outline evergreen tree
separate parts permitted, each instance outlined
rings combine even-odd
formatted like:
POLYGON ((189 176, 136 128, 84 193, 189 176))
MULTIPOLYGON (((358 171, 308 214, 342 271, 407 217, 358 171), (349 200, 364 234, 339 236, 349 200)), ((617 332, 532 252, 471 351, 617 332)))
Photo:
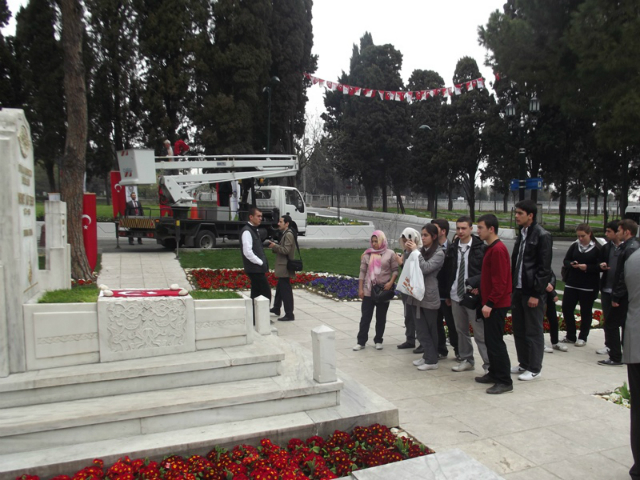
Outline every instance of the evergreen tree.
POLYGON ((216 29, 200 32, 198 46, 198 58, 195 75, 196 81, 196 108, 193 113, 199 140, 208 154, 251 153, 264 151, 267 113, 262 91, 268 83, 271 60, 268 23, 271 16, 271 2, 267 0, 257 0, 250 2, 237 2, 233 0, 219 0, 213 4, 213 23, 216 29))
MULTIPOLYGON (((0 106, 14 108, 18 108, 21 104, 19 89, 18 72, 17 64, 15 60, 15 56, 13 42, 13 37, 5 38, 0 31, 0 106)), ((8 7, 6 0, 0 0, 0 29, 4 28, 8 23, 11 17, 11 13, 8 7)))
POLYGON ((294 153, 294 136, 301 137, 304 133, 307 82, 303 81, 302 73, 314 73, 317 65, 317 56, 311 54, 313 43, 312 24, 312 0, 274 0, 271 18, 269 25, 269 35, 271 42, 271 58, 270 75, 279 77, 280 83, 272 90, 271 144, 281 148, 284 153, 294 153))
POLYGON ((14 40, 16 61, 20 68, 20 96, 23 100, 22 107, 30 124, 34 146, 35 161, 43 165, 47 173, 50 191, 58 190, 55 182, 54 169, 56 162, 60 162, 63 152, 66 133, 65 116, 65 97, 63 87, 63 79, 64 75, 61 44, 56 38, 57 15, 53 5, 49 0, 30 0, 26 7, 21 8, 16 17, 16 35, 14 40))

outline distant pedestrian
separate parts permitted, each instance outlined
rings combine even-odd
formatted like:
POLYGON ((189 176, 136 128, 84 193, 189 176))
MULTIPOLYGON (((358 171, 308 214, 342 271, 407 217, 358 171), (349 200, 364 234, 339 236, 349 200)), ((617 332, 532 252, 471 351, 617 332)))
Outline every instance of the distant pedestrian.
POLYGON ((288 261, 294 259, 296 248, 296 238, 297 232, 291 228, 292 220, 289 215, 283 215, 278 222, 278 228, 281 234, 279 243, 269 242, 269 246, 276 255, 275 271, 275 275, 278 279, 273 307, 270 312, 279 317, 281 308, 283 305, 285 314, 277 321, 291 321, 295 320, 294 313, 294 299, 291 284, 291 278, 295 277, 295 271, 288 269, 288 261))
POLYGON ((508 250, 498 237, 498 218, 492 214, 485 214, 478 219, 477 228, 478 236, 488 245, 483 259, 481 274, 480 290, 486 349, 489 359, 489 371, 483 376, 474 378, 476 382, 486 384, 495 384, 485 391, 489 394, 501 394, 513 391, 513 382, 510 375, 511 364, 504 338, 505 318, 511 302, 512 283, 508 250))
MULTIPOLYGON (((611 297, 615 276, 616 269, 620 251, 617 247, 621 244, 617 234, 619 223, 618 220, 607 223, 605 230, 605 237, 608 241, 601 250, 600 267, 603 273, 600 281, 601 295, 601 302, 604 322, 604 326, 611 313, 611 297)), ((605 343, 605 347, 596 351, 597 354, 604 355, 608 355, 609 349, 605 343)))
POLYGON ((630 432, 631 447, 634 463, 629 472, 632 479, 640 480, 640 253, 634 252, 629 257, 626 263, 624 278, 628 293, 628 308, 624 338, 624 348, 623 361, 627 364, 629 387, 631 393, 630 432))
POLYGON ((590 226, 583 223, 576 226, 577 241, 570 246, 564 258, 563 265, 567 272, 562 303, 562 308, 566 329, 566 336, 562 342, 572 344, 579 348, 586 345, 591 326, 593 305, 598 295, 600 279, 600 245, 594 236, 590 226), (578 302, 580 306, 581 323, 579 337, 576 339, 576 328, 575 309, 578 302))
MULTIPOLYGON (((445 257, 443 266, 437 276, 441 303, 438 313, 437 325, 438 335, 438 354, 441 359, 448 357, 447 340, 447 335, 449 340, 449 345, 453 348, 455 357, 458 362, 462 361, 459 352, 457 331, 455 325, 451 305, 447 305, 446 298, 448 298, 449 286, 447 280, 446 275, 450 268, 448 264, 451 260, 445 257), (445 322, 447 328, 445 332, 445 322)), ((445 255, 450 244, 448 238, 450 226, 448 220, 440 218, 431 221, 438 229, 438 243, 445 255)))
POLYGON ((415 320, 416 334, 421 346, 423 346, 424 352, 421 359, 412 362, 420 371, 433 370, 438 369, 438 338, 436 322, 440 301, 437 276, 444 262, 445 255, 438 243, 438 228, 432 224, 427 224, 422 228, 421 235, 423 247, 419 248, 416 242, 410 241, 405 242, 409 250, 421 252, 418 258, 420 269, 424 277, 425 292, 422 301, 408 295, 406 303, 407 307, 415 309, 415 320))
POLYGON ((627 286, 625 279, 626 261, 634 252, 640 248, 640 244, 637 239, 638 225, 634 220, 624 219, 619 224, 617 234, 620 243, 618 247, 618 258, 615 267, 615 272, 611 297, 611 306, 609 318, 605 320, 604 330, 605 334, 605 343, 609 350, 609 359, 598 361, 598 364, 605 366, 618 366, 622 365, 621 330, 623 340, 629 300, 627 286))
POLYGON ((190 148, 180 137, 175 143, 173 148, 173 152, 176 157, 179 156, 184 156, 188 151, 189 153, 190 148))
POLYGON ((249 278, 251 283, 251 288, 250 297, 253 299, 262 296, 271 301, 271 290, 266 275, 269 270, 268 263, 263 247, 263 245, 258 228, 263 220, 262 212, 256 207, 250 207, 248 212, 249 220, 248 224, 242 229, 241 237, 242 249, 242 257, 245 272, 249 278))
MULTIPOLYGON (((135 192, 132 192, 130 196, 131 200, 126 203, 125 216, 144 216, 144 211, 141 203, 137 200, 137 196, 135 192)), ((133 237, 129 237, 129 244, 132 245, 134 244, 133 237)), ((137 243, 142 245, 142 239, 138 237, 137 243)))
POLYGON ((557 279, 555 274, 552 269, 550 280, 546 290, 546 307, 545 311, 549 327, 550 340, 551 342, 550 346, 545 345, 544 349, 544 353, 553 353, 556 351, 568 352, 568 348, 566 344, 559 342, 559 324, 556 306, 556 302, 558 302, 558 295, 556 291, 556 287, 557 279))
POLYGON ((552 255, 552 239, 550 234, 536 222, 537 206, 532 200, 522 200, 515 205, 515 219, 520 229, 512 254, 512 275, 513 283, 512 306, 512 320, 513 332, 519 365, 512 367, 511 372, 519 374, 519 380, 528 381, 540 378, 544 351, 544 337, 543 322, 546 298, 546 288, 550 280, 552 255))
POLYGON ((376 320, 374 342, 376 350, 383 350, 383 339, 386 323, 386 317, 389 306, 389 301, 376 303, 372 297, 372 291, 375 286, 380 286, 386 291, 391 290, 398 275, 398 258, 395 252, 388 248, 386 236, 381 230, 375 230, 370 239, 370 246, 361 257, 359 280, 359 298, 362 299, 361 316, 356 346, 352 347, 354 351, 362 350, 365 346, 368 339, 368 334, 374 311, 376 315, 376 320))
MULTIPOLYGON (((396 346, 399 349, 412 349, 416 347, 415 323, 414 314, 416 309, 406 306, 407 295, 402 292, 401 296, 404 306, 405 342, 396 346)), ((406 242, 410 240, 415 242, 418 246, 418 249, 422 247, 421 235, 414 228, 405 228, 402 233, 399 242, 404 251, 400 254, 398 254, 398 263, 402 266, 412 251, 406 247, 406 242)))

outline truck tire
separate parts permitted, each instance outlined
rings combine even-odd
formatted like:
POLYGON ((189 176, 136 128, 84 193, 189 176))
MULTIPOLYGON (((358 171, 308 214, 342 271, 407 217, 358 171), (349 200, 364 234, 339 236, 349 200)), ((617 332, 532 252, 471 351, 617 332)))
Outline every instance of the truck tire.
POLYGON ((165 248, 169 250, 175 250, 176 248, 176 243, 175 239, 171 238, 168 238, 160 241, 161 245, 165 248))
POLYGON ((215 234, 209 231, 205 230, 198 233, 195 239, 194 246, 197 248, 208 249, 215 248, 216 244, 216 238, 215 234))

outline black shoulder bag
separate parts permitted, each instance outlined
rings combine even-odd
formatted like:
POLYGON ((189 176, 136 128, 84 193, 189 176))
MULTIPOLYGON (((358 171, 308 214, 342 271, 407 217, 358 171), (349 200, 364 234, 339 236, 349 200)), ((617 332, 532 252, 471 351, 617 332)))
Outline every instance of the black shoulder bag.
POLYGON ((293 272, 302 271, 303 269, 303 264, 297 239, 296 235, 292 232, 296 246, 297 251, 300 258, 299 260, 295 260, 295 253, 294 255, 294 259, 288 259, 287 264, 287 269, 290 271, 295 271, 293 272))

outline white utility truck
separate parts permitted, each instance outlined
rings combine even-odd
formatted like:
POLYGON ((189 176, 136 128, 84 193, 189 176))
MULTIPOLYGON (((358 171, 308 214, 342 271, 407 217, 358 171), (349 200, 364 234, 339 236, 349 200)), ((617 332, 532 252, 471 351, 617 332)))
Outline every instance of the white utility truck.
POLYGON ((293 187, 270 185, 262 185, 265 179, 295 176, 299 168, 298 158, 294 155, 232 155, 169 157, 155 157, 152 150, 129 149, 117 152, 121 177, 120 186, 158 184, 160 210, 157 215, 140 216, 120 218, 116 229, 119 237, 138 238, 153 238, 167 248, 174 249, 178 243, 181 247, 214 248, 218 238, 238 239, 241 231, 248 221, 248 209, 255 204, 263 213, 263 220, 259 230, 263 239, 274 236, 277 232, 277 223, 281 215, 288 214, 296 224, 300 235, 306 234, 307 216, 305 203, 299 191, 293 187))

